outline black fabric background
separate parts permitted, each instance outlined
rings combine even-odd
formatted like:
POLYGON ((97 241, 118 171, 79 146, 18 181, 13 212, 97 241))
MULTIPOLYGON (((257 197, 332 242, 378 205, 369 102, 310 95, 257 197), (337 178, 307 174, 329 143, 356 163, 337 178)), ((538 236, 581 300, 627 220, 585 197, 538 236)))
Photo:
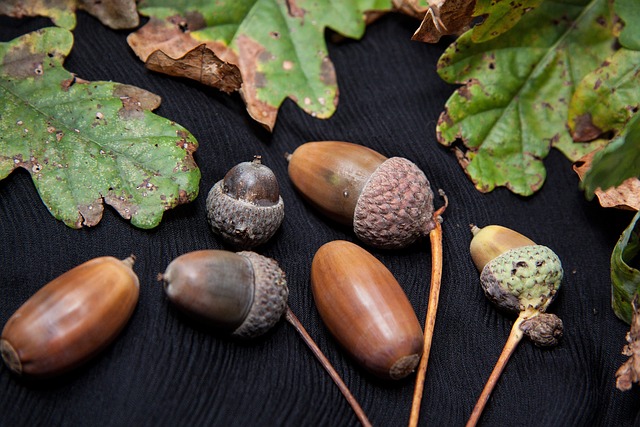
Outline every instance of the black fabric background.
MULTIPOLYGON (((356 240, 350 231, 327 221, 301 200, 288 179, 284 155, 306 141, 335 139, 364 144, 386 155, 408 157, 424 170, 434 189, 443 188, 451 200, 444 217, 444 258, 443 283, 421 414, 421 425, 464 425, 508 335, 513 320, 498 312, 484 297, 468 252, 469 224, 504 224, 557 251, 566 273, 559 296, 550 309, 564 320, 566 335, 558 347, 544 351, 523 340, 507 366, 480 422, 487 426, 633 425, 640 408, 638 389, 623 393, 615 389, 614 371, 626 358, 620 354, 628 327, 610 309, 609 257, 615 242, 632 217, 631 213, 604 209, 584 199, 569 161, 554 149, 544 162, 549 174, 543 189, 526 199, 500 188, 486 195, 475 190, 450 151, 435 141, 435 123, 453 87, 438 79, 434 65, 450 39, 434 46, 409 41, 419 22, 403 16, 389 15, 372 24, 361 41, 326 39, 339 80, 340 100, 336 114, 328 121, 311 118, 288 100, 282 106, 274 133, 268 133, 250 120, 238 95, 228 96, 200 85, 148 72, 127 45, 127 31, 112 31, 84 13, 79 13, 74 47, 64 66, 86 80, 108 80, 135 85, 161 95, 164 101, 156 113, 189 128, 201 144, 195 156, 202 172, 199 197, 192 203, 167 212, 156 230, 137 230, 108 207, 99 226, 74 231, 52 217, 41 202, 27 171, 19 170, 0 182, 0 326, 34 291, 67 270, 91 258, 106 255, 123 258, 134 252, 141 288, 139 304, 127 328, 108 349, 86 365, 65 376, 45 382, 22 381, 0 367, 0 425, 141 426, 358 425, 349 406, 291 326, 282 321, 263 338, 241 343, 194 325, 170 307, 156 278, 174 257, 196 249, 225 247, 211 232, 206 221, 205 200, 208 190, 230 167, 259 153, 278 177, 286 207, 285 221, 275 238, 257 251, 278 261, 289 277, 290 306, 335 366, 376 426, 402 426, 408 419, 415 377, 396 382, 380 381, 356 366, 329 335, 316 312, 309 286, 310 263, 314 253, 323 243, 336 239, 356 240)), ((401 251, 370 251, 392 271, 406 292, 422 323, 425 317, 431 266, 428 239, 401 251)), ((3 42, 50 23, 44 19, 14 20, 0 17, 0 37, 3 42)))

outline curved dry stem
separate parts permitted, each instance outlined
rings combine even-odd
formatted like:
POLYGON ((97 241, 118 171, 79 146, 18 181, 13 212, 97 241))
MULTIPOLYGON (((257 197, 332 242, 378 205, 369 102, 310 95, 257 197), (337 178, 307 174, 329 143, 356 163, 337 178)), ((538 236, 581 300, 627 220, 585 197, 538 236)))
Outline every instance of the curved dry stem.
POLYGON ((444 205, 434 212, 435 224, 435 228, 429 233, 432 257, 432 262, 431 281, 427 312, 424 330, 424 337, 423 352, 418 369, 414 392, 411 412, 409 420, 409 426, 414 427, 418 426, 420 408, 421 404, 428 361, 431 348, 438 304, 441 286, 443 259, 442 228, 441 223, 441 216, 448 205, 448 199, 443 190, 439 190, 439 194, 444 198, 444 205))
POLYGON ((296 330, 335 383, 352 408, 360 422, 365 427, 371 427, 371 424, 363 410, 347 386, 333 367, 331 363, 322 352, 313 339, 307 332, 299 320, 288 306, 287 307, 285 318, 296 330))
POLYGON ((526 310, 521 312, 513 325, 509 336, 506 343, 492 372, 484 387, 467 423, 465 427, 472 427, 476 426, 479 420, 491 394, 496 385, 499 378, 511 356, 519 343, 523 339, 524 334, 520 327, 523 321, 533 317, 530 311, 526 310))

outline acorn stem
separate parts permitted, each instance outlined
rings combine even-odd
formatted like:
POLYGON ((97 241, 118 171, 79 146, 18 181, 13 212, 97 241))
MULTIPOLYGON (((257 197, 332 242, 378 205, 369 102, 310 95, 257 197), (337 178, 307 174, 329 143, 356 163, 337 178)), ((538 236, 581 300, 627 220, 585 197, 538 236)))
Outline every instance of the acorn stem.
POLYGON ((360 422, 365 427, 372 427, 364 411, 351 393, 349 389, 331 363, 323 353, 298 319, 288 305, 287 307, 285 317, 288 322, 293 326, 300 335, 305 343, 311 350, 317 359, 330 376, 352 408, 360 422))
POLYGON ((496 385, 499 378, 512 354, 524 336, 524 333, 519 326, 526 320, 536 316, 540 312, 530 308, 520 312, 520 313, 513 325, 509 336, 505 344, 497 362, 489 378, 486 383, 465 427, 472 427, 476 426, 479 420, 491 394, 496 385))
POLYGON ((135 264, 136 256, 133 254, 130 255, 130 256, 120 261, 123 263, 123 264, 130 268, 133 268, 134 262, 135 264))
POLYGON ((418 423, 427 366, 432 342, 441 285, 443 260, 442 227, 439 218, 448 205, 448 201, 444 192, 440 191, 440 195, 444 197, 446 204, 434 212, 435 224, 435 228, 429 233, 431 246, 432 258, 432 263, 431 280, 429 298, 424 330, 424 342, 422 355, 418 369, 414 392, 411 412, 409 422, 409 427, 416 427, 418 423))

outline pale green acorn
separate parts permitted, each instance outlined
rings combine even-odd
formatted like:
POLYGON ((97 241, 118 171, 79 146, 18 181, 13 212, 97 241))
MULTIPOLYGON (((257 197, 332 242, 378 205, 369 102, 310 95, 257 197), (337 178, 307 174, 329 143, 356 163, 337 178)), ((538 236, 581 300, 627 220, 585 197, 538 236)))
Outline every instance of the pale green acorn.
POLYGON ((473 238, 470 245, 472 259, 481 273, 480 278, 485 295, 500 308, 513 313, 527 313, 522 320, 525 324, 519 327, 538 345, 555 345, 562 334, 562 322, 557 316, 550 314, 544 315, 534 322, 530 320, 543 314, 555 298, 562 282, 563 270, 560 259, 550 248, 536 243, 519 233, 501 226, 492 225, 481 228, 472 226, 473 238), (551 336, 539 335, 546 330, 551 336))
POLYGON ((516 231, 498 225, 492 225, 481 228, 472 225, 471 230, 474 236, 470 244, 470 252, 474 263, 480 272, 481 285, 486 296, 501 309, 518 314, 502 352, 475 406, 467 423, 467 427, 474 427, 480 419, 482 412, 510 357, 525 334, 538 346, 556 346, 563 333, 563 324, 560 318, 554 314, 545 312, 558 293, 563 277, 563 270, 560 260, 552 250, 545 246, 539 245, 516 231))
POLYGON ((496 257, 485 266, 481 273, 481 281, 486 295, 495 303, 502 308, 517 313, 529 307, 544 312, 553 300, 560 286, 563 275, 563 271, 560 260, 554 252, 546 246, 538 245, 531 245, 512 249, 496 257))

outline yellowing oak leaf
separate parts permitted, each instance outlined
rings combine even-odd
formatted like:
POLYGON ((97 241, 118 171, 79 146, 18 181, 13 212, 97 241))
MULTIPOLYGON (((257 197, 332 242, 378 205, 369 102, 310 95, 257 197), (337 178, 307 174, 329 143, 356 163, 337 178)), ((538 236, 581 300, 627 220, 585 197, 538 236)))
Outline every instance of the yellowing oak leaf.
POLYGON ((84 10, 97 18, 105 25, 114 29, 128 29, 136 27, 140 22, 135 0, 110 0, 106 1, 86 0, 1 0, 0 5, 0 15, 5 15, 17 18, 21 18, 29 16, 44 16, 49 18, 58 26, 71 30, 75 28, 76 23, 75 10, 84 10))
POLYGON ((448 100, 437 125, 437 138, 443 145, 450 145, 460 139, 467 149, 460 149, 460 162, 478 189, 487 193, 497 186, 505 186, 517 194, 531 195, 542 186, 546 178, 546 171, 542 162, 552 146, 559 149, 570 159, 574 161, 596 147, 573 142, 566 125, 569 105, 576 86, 586 75, 612 54, 615 48, 615 40, 610 2, 606 0, 564 0, 542 2, 538 7, 527 13, 508 31, 483 43, 475 43, 472 39, 474 30, 466 33, 449 47, 439 60, 438 72, 445 81, 462 85, 448 100))
POLYGON ((324 37, 325 29, 330 28, 347 37, 358 38, 364 33, 367 11, 389 11, 392 5, 390 0, 361 0, 345 2, 332 2, 328 0, 239 0, 234 2, 169 0, 142 0, 139 5, 142 14, 150 17, 148 23, 127 38, 130 46, 142 60, 146 61, 151 53, 158 50, 173 59, 180 58, 204 43, 221 61, 238 66, 242 80, 241 94, 252 117, 269 129, 273 129, 279 107, 286 98, 290 98, 309 114, 320 119, 332 116, 338 101, 338 90, 335 69, 329 58, 324 37))
POLYGON ((49 27, 0 44, 0 170, 1 180, 20 167, 29 172, 42 200, 54 217, 74 228, 96 225, 102 218, 104 203, 112 206, 121 216, 139 228, 152 228, 159 224, 165 210, 194 199, 198 193, 200 172, 192 156, 198 143, 187 130, 175 123, 151 113, 161 103, 158 96, 136 87, 111 82, 90 82, 79 79, 63 68, 63 63, 73 44, 73 36, 70 31, 57 27, 49 27))

